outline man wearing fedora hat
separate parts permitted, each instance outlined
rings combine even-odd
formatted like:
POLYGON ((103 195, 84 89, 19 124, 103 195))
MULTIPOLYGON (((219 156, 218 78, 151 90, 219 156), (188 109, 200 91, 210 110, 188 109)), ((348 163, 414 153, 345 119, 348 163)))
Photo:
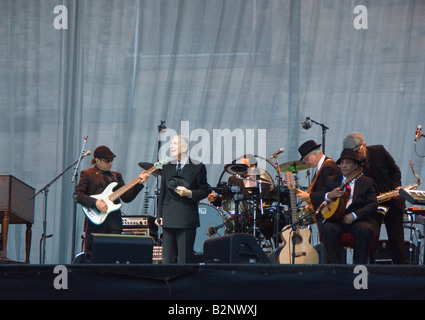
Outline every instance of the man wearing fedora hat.
POLYGON ((330 263, 341 263, 341 248, 339 244, 339 238, 344 233, 350 233, 354 235, 356 239, 356 246, 354 254, 354 260, 356 264, 366 264, 369 260, 370 252, 373 236, 373 230, 372 226, 368 221, 369 216, 376 212, 378 205, 377 206, 376 192, 373 180, 363 175, 353 180, 347 184, 344 190, 340 190, 340 186, 356 171, 360 163, 358 155, 356 152, 350 149, 344 149, 337 163, 340 167, 342 174, 329 179, 325 185, 321 193, 322 200, 331 201, 334 199, 342 197, 347 193, 347 201, 345 210, 340 221, 335 221, 325 220, 320 229, 323 243, 330 263))
POLYGON ((205 164, 200 163, 196 163, 187 156, 189 143, 186 137, 182 136, 174 136, 171 141, 170 148, 170 153, 174 160, 163 167, 161 175, 160 197, 159 198, 156 224, 163 227, 163 249, 162 264, 176 263, 183 264, 193 262, 193 250, 196 234, 196 230, 200 225, 198 210, 198 202, 207 197, 210 187, 207 181, 207 176, 205 164))
MULTIPOLYGON (((360 157, 361 165, 364 169, 364 174, 375 181, 378 194, 384 193, 401 188, 401 172, 394 159, 383 145, 375 145, 367 146, 363 136, 360 132, 352 132, 345 137, 342 147, 351 149, 356 151, 360 157)), ((378 245, 382 221, 385 223, 392 259, 394 264, 407 264, 407 259, 405 250, 403 218, 405 206, 405 201, 401 196, 397 195, 388 201, 379 204, 387 209, 384 218, 379 211, 371 221, 374 227, 375 232, 374 247, 371 254, 371 260, 374 262, 378 245)))
MULTIPOLYGON (((307 191, 301 191, 297 192, 297 196, 301 201, 305 201, 313 206, 312 209, 316 210, 322 202, 318 193, 324 186, 328 178, 328 177, 340 174, 340 170, 336 162, 324 154, 321 148, 321 144, 316 144, 315 140, 308 140, 300 146, 298 150, 301 156, 301 161, 303 161, 312 168, 316 170, 313 179, 308 188, 307 191)), ((319 214, 316 218, 318 225, 320 225, 322 219, 319 214)))
MULTIPOLYGON (((121 173, 115 171, 111 171, 113 161, 116 156, 107 146, 101 145, 95 149, 91 163, 94 167, 81 171, 80 180, 76 188, 77 202, 88 208, 94 208, 101 212, 106 212, 108 208, 106 203, 101 200, 93 199, 91 195, 101 194, 110 183, 117 182, 116 190, 125 185, 121 173)), ((90 254, 91 250, 93 233, 112 234, 120 234, 122 231, 122 222, 121 211, 117 210, 109 213, 105 221, 99 225, 92 223, 89 219, 85 219, 85 237, 84 248, 86 253, 90 254)), ((119 203, 120 199, 126 203, 132 202, 143 188, 143 183, 148 180, 149 174, 145 171, 139 174, 140 182, 121 196, 115 203, 119 203)))

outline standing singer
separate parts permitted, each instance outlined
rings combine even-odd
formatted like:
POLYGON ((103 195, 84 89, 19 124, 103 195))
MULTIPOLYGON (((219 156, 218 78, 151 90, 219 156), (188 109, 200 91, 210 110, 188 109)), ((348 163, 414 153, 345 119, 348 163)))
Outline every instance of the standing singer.
POLYGON ((187 156, 189 145, 188 139, 183 136, 174 136, 171 141, 170 148, 170 153, 174 160, 163 167, 162 172, 159 202, 156 224, 163 227, 163 258, 162 262, 165 264, 174 263, 184 264, 193 262, 193 250, 196 234, 196 230, 200 225, 198 210, 198 202, 207 197, 210 185, 207 182, 207 176, 205 164, 200 163, 196 163, 187 156))

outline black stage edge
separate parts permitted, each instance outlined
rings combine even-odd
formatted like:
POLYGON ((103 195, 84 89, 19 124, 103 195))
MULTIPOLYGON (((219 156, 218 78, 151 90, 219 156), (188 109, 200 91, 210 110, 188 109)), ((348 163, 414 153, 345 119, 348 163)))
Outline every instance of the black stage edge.
POLYGON ((320 265, 210 264, 177 265, 143 264, 112 265, 106 264, 73 264, 60 266, 48 265, 39 265, 5 264, 0 266, 0 299, 5 300, 148 300, 172 301, 206 300, 258 302, 268 300, 298 300, 302 299, 321 300, 366 300, 385 299, 408 300, 425 298, 425 268, 421 266, 367 265, 367 277, 365 272, 354 273, 355 265, 320 265), (368 289, 355 289, 356 277, 363 277, 361 282, 356 281, 368 289))

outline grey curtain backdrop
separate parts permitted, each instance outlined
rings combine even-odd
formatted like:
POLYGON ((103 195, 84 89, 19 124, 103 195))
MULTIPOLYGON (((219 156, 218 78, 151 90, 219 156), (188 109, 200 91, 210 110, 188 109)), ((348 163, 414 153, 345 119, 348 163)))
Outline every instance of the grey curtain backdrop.
MULTIPOLYGON (((394 157, 402 172, 404 186, 417 181, 410 172, 409 159, 414 162, 416 172, 424 178, 425 138, 414 144, 416 126, 425 124, 425 0, 179 0, 73 0, 65 1, 43 0, 0 0, 0 148, 0 173, 13 175, 38 191, 79 157, 84 137, 88 135, 86 149, 93 151, 97 145, 106 144, 118 155, 113 167, 129 182, 142 171, 137 162, 156 162, 158 140, 165 149, 172 133, 183 131, 189 136, 198 157, 207 164, 209 184, 216 185, 226 163, 248 151, 268 158, 282 146, 286 151, 278 158, 280 163, 299 159, 297 148, 308 139, 322 140, 321 126, 314 124, 310 130, 303 130, 300 123, 308 117, 329 127, 326 133, 326 154, 337 159, 342 149, 342 139, 351 131, 362 131, 368 145, 383 144, 394 157), (158 135, 160 120, 166 121, 167 131, 158 135), (63 5, 66 11, 54 11, 57 5, 63 5), (361 4, 362 12, 354 10, 361 4)), ((48 188, 46 232, 53 237, 46 240, 46 264, 69 263, 72 257, 73 203, 72 169, 48 188)), ((23 261, 25 256, 24 242, 25 226, 11 224, 8 239, 8 258, 23 261)), ((35 199, 35 222, 33 227, 31 263, 39 263, 39 243, 43 230, 43 193, 35 199)), ((153 194, 157 181, 152 177, 147 184, 148 193, 143 192, 132 203, 123 205, 123 213, 130 215, 144 214, 145 198, 153 215, 153 200, 146 197, 153 194)), ((83 231, 83 215, 78 205, 75 249, 79 252, 83 231)), ((83 160, 80 170, 90 167, 90 157, 83 160)), ((304 171, 299 173, 300 184, 307 185, 304 171)))

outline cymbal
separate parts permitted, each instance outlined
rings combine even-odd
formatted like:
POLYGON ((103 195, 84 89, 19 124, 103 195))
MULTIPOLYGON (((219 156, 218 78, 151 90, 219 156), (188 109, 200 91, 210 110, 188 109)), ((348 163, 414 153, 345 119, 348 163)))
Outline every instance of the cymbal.
MULTIPOLYGON (((143 162, 139 162, 138 165, 145 170, 147 170, 153 167, 154 165, 153 163, 143 162)), ((160 175, 161 175, 161 169, 158 169, 156 170, 151 174, 160 175)))
POLYGON ((305 163, 301 161, 292 161, 283 164, 279 166, 281 171, 284 172, 288 171, 292 172, 296 172, 308 169, 311 167, 305 163))
POLYGON ((245 174, 248 170, 248 166, 244 164, 227 164, 224 168, 226 172, 233 175, 240 174, 245 174))

